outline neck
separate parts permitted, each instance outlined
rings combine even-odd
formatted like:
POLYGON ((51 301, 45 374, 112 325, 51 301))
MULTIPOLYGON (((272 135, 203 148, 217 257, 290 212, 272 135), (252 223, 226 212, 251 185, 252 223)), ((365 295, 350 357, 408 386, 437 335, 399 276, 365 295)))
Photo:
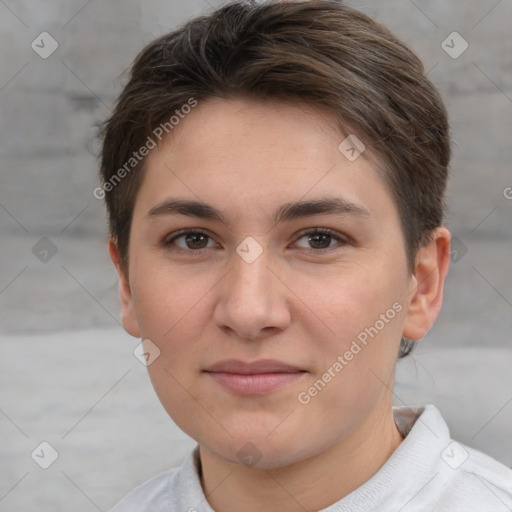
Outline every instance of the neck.
POLYGON ((278 510, 282 512, 311 511, 322 509, 338 501, 362 485, 378 471, 400 444, 403 438, 394 422, 390 407, 387 414, 371 414, 355 432, 337 444, 307 460, 300 461, 288 466, 270 469, 255 469, 231 462, 218 456, 204 446, 200 446, 200 454, 202 470, 202 486, 209 503, 218 512, 233 512, 241 510, 248 512, 261 512, 261 510, 278 510))

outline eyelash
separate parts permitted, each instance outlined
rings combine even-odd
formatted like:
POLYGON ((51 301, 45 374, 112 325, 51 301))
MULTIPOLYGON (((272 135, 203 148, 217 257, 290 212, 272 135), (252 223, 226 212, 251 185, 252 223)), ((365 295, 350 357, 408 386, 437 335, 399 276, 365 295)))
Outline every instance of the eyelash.
MULTIPOLYGON (((171 238, 167 237, 163 242, 164 247, 168 249, 173 246, 171 250, 184 253, 190 253, 201 254, 205 251, 212 248, 192 249, 184 249, 174 245, 175 240, 189 234, 198 234, 207 236, 212 241, 212 237, 206 232, 199 229, 191 228, 182 230, 173 235, 171 238)), ((349 243, 349 239, 346 237, 328 228, 314 228, 301 232, 296 240, 297 241, 306 236, 320 234, 330 236, 343 246, 349 243)), ((329 252, 335 248, 335 247, 331 247, 320 249, 303 249, 304 251, 317 254, 329 252)))

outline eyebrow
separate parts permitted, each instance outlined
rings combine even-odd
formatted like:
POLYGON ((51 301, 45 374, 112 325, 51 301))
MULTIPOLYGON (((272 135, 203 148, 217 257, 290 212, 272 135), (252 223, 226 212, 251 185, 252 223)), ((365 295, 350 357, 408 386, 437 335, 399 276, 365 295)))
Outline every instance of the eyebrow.
MULTIPOLYGON (((365 217, 371 217, 370 213, 362 206, 338 197, 330 197, 313 200, 282 204, 275 212, 273 217, 275 224, 300 218, 323 214, 345 215, 365 217)), ((148 210, 148 216, 153 217, 163 215, 182 215, 195 217, 205 219, 215 220, 229 226, 227 219, 223 212, 213 206, 201 201, 178 199, 168 199, 148 210)))

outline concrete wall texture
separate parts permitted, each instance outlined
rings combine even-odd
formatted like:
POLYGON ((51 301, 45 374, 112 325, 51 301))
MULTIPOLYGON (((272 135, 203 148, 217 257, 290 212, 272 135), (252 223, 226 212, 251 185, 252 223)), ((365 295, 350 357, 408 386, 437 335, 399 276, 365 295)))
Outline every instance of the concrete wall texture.
MULTIPOLYGON (((216 0, 106 0, 0 0, 0 337, 7 341, 3 348, 17 358, 3 358, 4 375, 12 375, 0 394, 2 413, 13 412, 31 388, 15 377, 37 353, 48 372, 54 359, 67 366, 62 373, 78 387, 88 378, 79 363, 72 372, 72 354, 50 354, 62 344, 57 332, 119 329, 118 281, 107 252, 107 233, 104 206, 92 193, 98 185, 96 128, 107 116, 126 79, 125 71, 143 45, 195 15, 208 12, 222 4, 216 0)), ((383 22, 416 51, 445 100, 452 123, 453 154, 446 223, 455 238, 443 309, 436 324, 421 343, 426 367, 436 374, 438 389, 460 389, 471 386, 464 408, 476 407, 471 432, 488 420, 491 427, 483 440, 471 443, 512 465, 512 448, 503 414, 512 415, 512 381, 497 380, 511 365, 501 355, 502 366, 498 373, 491 353, 509 356, 512 343, 512 169, 512 60, 512 2, 505 0, 387 0, 353 0, 346 2, 383 22), (427 365, 429 349, 434 354, 450 349, 453 358, 427 365), (450 375, 449 361, 462 362, 465 371, 450 375)), ((61 491, 59 485, 39 479, 25 494, 12 489, 22 481, 25 470, 14 443, 5 448, 5 483, 0 486, 0 510, 87 510, 92 508, 90 500, 75 504, 76 485, 64 492, 65 499, 30 501, 30 493, 39 485, 38 496, 61 491)), ((81 458, 74 473, 66 469, 101 509, 113 503, 127 489, 152 474, 116 469, 120 481, 109 475, 109 489, 101 487, 106 479, 81 458)), ((43 427, 35 400, 28 400, 32 413, 19 409, 19 417, 43 427)), ((463 441, 470 442, 472 434, 462 420, 452 417, 452 425, 463 441)), ((104 374, 94 396, 99 396, 110 387, 110 373, 104 374)), ((167 418, 150 408, 144 414, 158 414, 160 433, 165 437, 167 418)), ((84 442, 106 442, 101 430, 83 438, 84 442)), ((86 344, 75 340, 73 358, 86 353, 86 344)), ((143 423, 141 408, 134 406, 129 419, 143 423)), ((96 400, 91 394, 74 414, 78 416, 96 400)), ((143 461, 152 439, 145 439, 137 454, 143 461)), ((109 454, 112 464, 119 464, 123 447, 109 454)), ((0 416, 15 436, 14 422, 0 416)), ((454 394, 445 405, 447 415, 453 407, 454 394)), ((91 369, 95 359, 88 353, 84 359, 91 369)), ((434 378, 423 373, 428 388, 434 378)), ((128 393, 136 393, 140 386, 132 384, 128 393)), ((123 429, 125 445, 133 442, 123 429)), ((164 457, 153 467, 165 468, 164 457)), ((74 447, 85 457, 83 444, 74 447)), ((405 397, 408 390, 400 388, 399 395, 405 397)), ((417 372, 418 366, 401 371, 417 372)), ((107 353, 117 354, 112 344, 107 353)), ((184 438, 171 434, 182 444, 184 438)))

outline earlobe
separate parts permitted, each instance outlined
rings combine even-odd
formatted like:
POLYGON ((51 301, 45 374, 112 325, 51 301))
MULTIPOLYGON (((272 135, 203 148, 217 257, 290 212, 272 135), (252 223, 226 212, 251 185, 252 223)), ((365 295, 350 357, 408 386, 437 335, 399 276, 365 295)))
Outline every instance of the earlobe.
POLYGON ((430 242, 418 250, 415 261, 415 267, 411 278, 409 292, 409 303, 403 331, 403 336, 409 339, 417 340, 425 336, 435 321, 441 308, 443 297, 444 281, 450 264, 450 233, 446 227, 439 227, 434 231, 430 242))
POLYGON ((111 237, 109 238, 108 247, 110 256, 118 274, 119 282, 119 293, 121 306, 122 320, 122 324, 125 330, 132 336, 140 338, 140 333, 129 280, 127 273, 123 268, 119 251, 116 241, 111 237))

